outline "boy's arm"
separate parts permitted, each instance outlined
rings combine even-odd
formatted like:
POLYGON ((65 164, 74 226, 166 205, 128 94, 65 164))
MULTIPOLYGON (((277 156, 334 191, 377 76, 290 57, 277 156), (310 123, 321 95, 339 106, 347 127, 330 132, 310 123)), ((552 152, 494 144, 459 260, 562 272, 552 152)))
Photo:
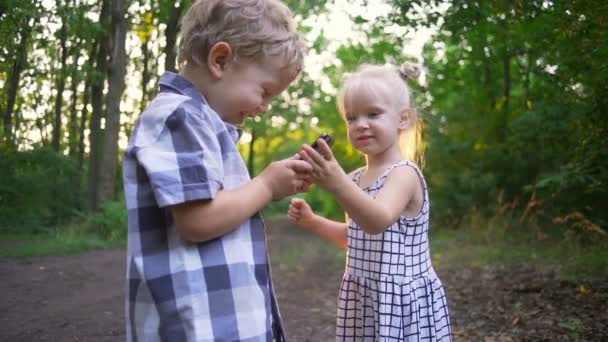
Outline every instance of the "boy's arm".
POLYGON ((239 188, 232 190, 219 191, 212 200, 202 200, 186 202, 172 207, 173 220, 177 230, 186 240, 193 242, 201 242, 211 240, 227 234, 236 228, 242 223, 259 211, 272 200, 272 192, 257 177, 239 188))
POLYGON ((261 174, 239 188, 219 191, 213 199, 187 202, 172 207, 172 214, 176 228, 185 239, 194 242, 202 242, 220 237, 232 231, 260 210, 274 199, 278 199, 296 193, 310 167, 307 162, 295 160, 285 160, 272 163, 261 174))

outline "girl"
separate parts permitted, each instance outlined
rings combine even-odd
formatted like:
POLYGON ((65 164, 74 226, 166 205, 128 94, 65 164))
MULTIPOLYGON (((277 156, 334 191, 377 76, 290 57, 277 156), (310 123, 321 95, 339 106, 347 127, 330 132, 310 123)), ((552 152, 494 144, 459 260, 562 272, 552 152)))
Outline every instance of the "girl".
POLYGON ((407 81, 418 77, 420 71, 414 64, 404 64, 400 69, 393 66, 371 65, 362 66, 356 73, 345 75, 338 99, 339 110, 347 123, 349 142, 366 155, 367 165, 347 175, 336 161, 329 146, 322 139, 318 139, 319 153, 306 144, 299 155, 313 166, 312 181, 323 189, 333 194, 347 214, 347 223, 333 221, 315 214, 303 199, 293 198, 288 214, 291 220, 340 246, 347 247, 346 268, 340 292, 337 316, 337 341, 451 341, 451 331, 446 298, 442 284, 432 267, 428 240, 429 218, 429 200, 424 177, 416 164, 404 158, 400 145, 401 134, 417 124, 417 115, 407 81))

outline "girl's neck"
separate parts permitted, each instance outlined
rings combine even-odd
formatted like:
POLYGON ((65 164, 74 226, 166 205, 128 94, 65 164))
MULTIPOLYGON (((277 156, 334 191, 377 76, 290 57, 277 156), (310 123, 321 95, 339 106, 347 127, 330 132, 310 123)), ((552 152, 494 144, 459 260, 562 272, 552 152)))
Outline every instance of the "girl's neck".
POLYGON ((366 155, 367 165, 367 170, 383 169, 393 164, 405 159, 397 145, 381 153, 373 155, 366 155))

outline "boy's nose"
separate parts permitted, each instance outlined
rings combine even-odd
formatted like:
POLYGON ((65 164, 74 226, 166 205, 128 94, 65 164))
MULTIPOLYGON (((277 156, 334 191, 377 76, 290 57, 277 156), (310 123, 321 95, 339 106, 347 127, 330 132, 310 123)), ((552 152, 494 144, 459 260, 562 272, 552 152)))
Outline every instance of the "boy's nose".
POLYGON ((258 105, 257 112, 260 113, 266 113, 268 110, 268 104, 266 103, 264 103, 259 106, 258 105))

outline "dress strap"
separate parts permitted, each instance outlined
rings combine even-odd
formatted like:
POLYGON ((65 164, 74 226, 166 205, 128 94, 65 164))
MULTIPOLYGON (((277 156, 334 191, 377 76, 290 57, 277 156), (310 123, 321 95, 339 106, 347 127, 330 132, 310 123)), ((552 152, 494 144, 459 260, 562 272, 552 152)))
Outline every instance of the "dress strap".
POLYGON ((406 160, 402 160, 388 167, 380 177, 379 176, 378 182, 383 185, 386 178, 394 168, 402 166, 407 166, 413 168, 418 176, 422 187, 424 200, 423 208, 428 200, 427 189, 427 185, 422 173, 420 169, 417 164, 406 160))
POLYGON ((360 168, 355 170, 352 174, 352 179, 354 183, 358 185, 359 184, 359 180, 362 174, 365 169, 364 167, 360 167, 360 168))
POLYGON ((413 162, 405 160, 401 160, 401 161, 395 163, 389 166, 379 178, 383 178, 387 177, 390 172, 395 168, 401 166, 408 166, 414 169, 419 176, 423 179, 421 170, 417 164, 413 162))

